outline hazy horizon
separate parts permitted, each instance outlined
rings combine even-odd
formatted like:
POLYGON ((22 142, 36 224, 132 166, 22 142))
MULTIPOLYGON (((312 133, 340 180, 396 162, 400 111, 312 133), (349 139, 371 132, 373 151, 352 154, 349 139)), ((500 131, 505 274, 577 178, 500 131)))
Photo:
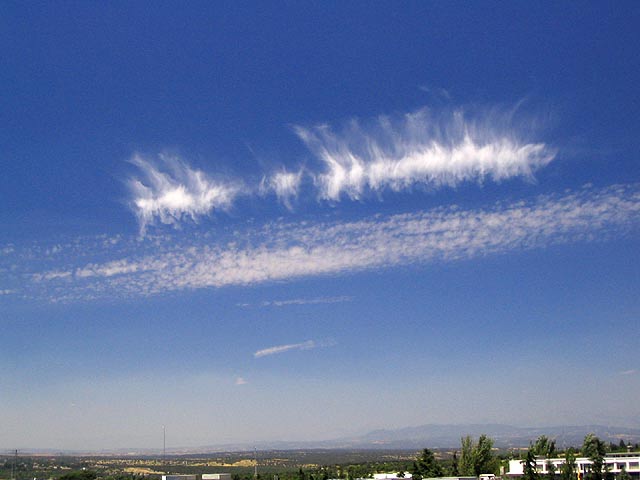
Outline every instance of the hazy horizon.
POLYGON ((62 449, 54 447, 43 447, 23 445, 0 448, 10 452, 17 449, 20 454, 25 455, 49 452, 88 454, 114 454, 126 452, 154 455, 163 453, 174 455, 201 453, 207 449, 212 452, 242 452, 309 449, 348 450, 394 449, 409 450, 426 447, 434 449, 449 449, 459 445, 459 439, 468 435, 475 439, 482 434, 488 435, 493 441, 496 448, 526 447, 540 435, 544 435, 554 439, 560 448, 571 446, 578 448, 587 433, 593 433, 611 441, 621 438, 633 439, 640 436, 640 428, 626 426, 584 425, 564 425, 532 426, 497 424, 438 424, 416 425, 389 429, 383 428, 361 432, 353 432, 342 437, 257 440, 249 439, 223 443, 209 443, 186 445, 171 444, 171 435, 167 436, 166 425, 156 437, 157 445, 146 446, 126 445, 116 445, 108 447, 92 448, 87 447, 62 449), (416 436, 416 430, 422 430, 425 426, 427 432, 424 437, 416 436), (412 430, 411 437, 402 436, 405 430, 412 430), (566 435, 576 439, 567 441, 566 435), (430 432, 434 427, 438 433, 430 432))

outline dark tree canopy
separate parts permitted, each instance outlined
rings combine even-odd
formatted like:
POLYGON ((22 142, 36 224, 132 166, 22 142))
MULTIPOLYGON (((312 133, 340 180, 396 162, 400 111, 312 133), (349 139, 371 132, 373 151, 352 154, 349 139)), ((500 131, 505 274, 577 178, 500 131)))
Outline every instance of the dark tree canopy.
POLYGON ((573 448, 568 448, 565 454, 565 461, 562 465, 560 470, 561 480, 575 480, 576 476, 576 470, 577 466, 575 461, 576 457, 573 448))
POLYGON ((470 436, 463 437, 461 440, 461 453, 458 465, 458 474, 465 476, 476 476, 487 473, 496 473, 498 466, 498 461, 494 456, 492 451, 493 447, 493 440, 483 433, 478 439, 476 444, 470 436))
POLYGON ((474 469, 473 456, 474 444, 471 436, 466 436, 461 439, 461 452, 458 469, 460 475, 466 476, 470 476, 474 475, 474 469))
POLYGON ((539 476, 536 469, 536 459, 534 454, 531 448, 527 453, 526 459, 523 462, 523 480, 539 480, 539 476))
POLYGON ((589 480, 603 480, 606 474, 605 467, 604 457, 606 453, 606 444, 598 438, 595 434, 589 432, 585 437, 581 451, 582 455, 589 458, 592 462, 588 476, 589 480))
POLYGON ((535 456, 543 456, 548 458, 553 456, 556 453, 555 440, 550 440, 546 435, 541 435, 536 441, 530 448, 535 456))
POLYGON ((440 477, 444 475, 443 469, 442 468, 436 459, 434 453, 428 449, 424 449, 414 464, 414 470, 413 474, 422 478, 427 478, 440 477))
POLYGON ((83 470, 79 471, 75 471, 67 473, 58 478, 60 480, 95 480, 97 477, 97 473, 93 471, 87 470, 83 470))
POLYGON ((486 435, 482 434, 479 438, 474 450, 473 458, 474 460, 474 474, 478 476, 485 473, 490 473, 494 472, 496 465, 495 459, 492 452, 493 444, 493 440, 486 435))

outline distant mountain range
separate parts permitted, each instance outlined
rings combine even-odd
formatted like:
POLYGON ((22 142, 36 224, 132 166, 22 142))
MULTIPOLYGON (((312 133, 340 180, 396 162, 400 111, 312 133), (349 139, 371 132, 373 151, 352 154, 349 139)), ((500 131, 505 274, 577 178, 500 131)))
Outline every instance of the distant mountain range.
MULTIPOLYGON (((513 448, 526 447, 542 434, 556 440, 557 447, 581 446, 585 435, 592 432, 604 441, 618 443, 621 439, 625 442, 640 443, 640 429, 597 425, 538 427, 520 427, 498 424, 429 424, 419 426, 396 429, 383 429, 372 431, 364 435, 321 441, 273 441, 203 446, 199 447, 167 448, 167 453, 173 455, 203 454, 215 452, 233 452, 252 451, 256 448, 262 451, 271 450, 301 450, 324 449, 363 450, 417 450, 425 448, 438 449, 459 448, 461 437, 469 435, 475 438, 484 433, 494 440, 494 446, 501 448, 513 448)), ((156 455, 163 453, 155 449, 129 449, 106 450, 98 452, 62 452, 50 450, 29 450, 34 453, 98 454, 107 455, 156 455)))
POLYGON ((430 424, 420 426, 389 430, 377 430, 352 439, 353 445, 363 448, 397 448, 401 449, 418 448, 454 448, 459 447, 461 437, 468 435, 476 437, 484 433, 493 439, 496 447, 508 448, 513 447, 525 447, 541 435, 545 435, 556 440, 556 444, 560 447, 581 445, 586 434, 593 432, 603 441, 618 443, 621 439, 625 442, 635 443, 640 442, 640 429, 597 425, 575 426, 529 427, 520 427, 498 424, 470 424, 456 425, 430 424))

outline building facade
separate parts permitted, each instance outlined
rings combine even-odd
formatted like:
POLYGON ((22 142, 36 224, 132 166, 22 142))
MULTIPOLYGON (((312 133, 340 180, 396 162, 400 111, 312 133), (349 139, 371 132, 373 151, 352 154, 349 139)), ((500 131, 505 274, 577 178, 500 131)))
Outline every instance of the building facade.
MULTIPOLYGON (((627 453, 613 453, 609 454, 604 457, 604 463, 606 470, 612 474, 617 478, 625 471, 634 479, 640 479, 640 452, 631 452, 627 453)), ((540 474, 549 474, 549 464, 553 465, 558 476, 565 461, 565 458, 552 458, 536 457, 536 471, 540 474)), ((577 457, 575 462, 576 464, 576 471, 581 474, 580 478, 583 478, 584 474, 590 471, 590 468, 593 462, 589 458, 583 457, 577 457)), ((523 475, 524 460, 509 460, 509 467, 508 476, 518 477, 523 475)))

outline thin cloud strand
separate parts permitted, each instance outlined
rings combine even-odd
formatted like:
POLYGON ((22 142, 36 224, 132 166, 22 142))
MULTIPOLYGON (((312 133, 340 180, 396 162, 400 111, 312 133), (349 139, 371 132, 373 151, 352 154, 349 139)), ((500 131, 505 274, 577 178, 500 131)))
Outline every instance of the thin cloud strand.
POLYGON ((329 304, 348 302, 353 300, 353 296, 340 296, 336 297, 322 297, 307 299, 302 298, 298 299, 281 300, 265 301, 261 303, 261 306, 266 307, 272 306, 277 307, 296 305, 306 305, 329 304))
POLYGON ((254 358, 259 358, 272 355, 279 354, 292 350, 307 350, 315 348, 317 346, 313 340, 310 340, 305 342, 295 344, 291 344, 275 346, 259 350, 254 353, 254 358))

